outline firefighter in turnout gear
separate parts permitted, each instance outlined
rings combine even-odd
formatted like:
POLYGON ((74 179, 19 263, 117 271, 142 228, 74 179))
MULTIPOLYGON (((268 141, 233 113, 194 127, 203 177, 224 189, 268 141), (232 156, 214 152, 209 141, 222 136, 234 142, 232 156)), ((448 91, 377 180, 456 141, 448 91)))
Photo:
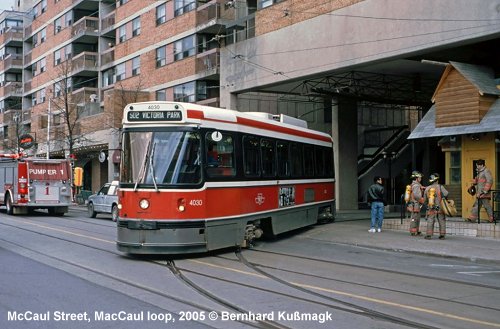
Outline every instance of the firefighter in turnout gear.
POLYGON ((411 214, 410 233, 412 236, 421 235, 420 228, 420 220, 421 216, 420 212, 424 199, 422 193, 424 187, 420 184, 423 176, 419 171, 413 171, 411 176, 412 180, 410 187, 410 193, 409 200, 407 203, 407 209, 411 214))
POLYGON ((478 214, 480 206, 485 208, 488 215, 489 222, 493 222, 493 214, 492 207, 489 200, 491 199, 491 189, 493 182, 493 178, 490 170, 485 167, 485 162, 482 158, 476 161, 476 170, 477 174, 473 182, 473 186, 475 186, 475 194, 476 198, 472 209, 467 221, 471 221, 473 222, 478 220, 478 214))
POLYGON ((427 205, 427 227, 425 239, 431 239, 434 231, 434 224, 437 218, 439 226, 439 239, 444 239, 446 232, 446 218, 443 210, 440 206, 442 198, 448 196, 448 192, 443 186, 439 184, 439 174, 435 173, 430 175, 429 181, 431 185, 427 186, 424 192, 424 198, 427 205))

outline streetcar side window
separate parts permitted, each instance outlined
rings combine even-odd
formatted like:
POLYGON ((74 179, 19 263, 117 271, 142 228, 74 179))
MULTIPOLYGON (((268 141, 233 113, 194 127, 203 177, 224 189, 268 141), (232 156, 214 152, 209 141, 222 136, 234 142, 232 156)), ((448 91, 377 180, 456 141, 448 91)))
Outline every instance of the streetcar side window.
POLYGON ((263 177, 276 177, 276 159, 275 154, 276 156, 275 144, 272 140, 266 139, 261 139, 261 143, 262 165, 262 173, 263 177))
POLYGON ((289 147, 289 143, 282 141, 278 141, 277 144, 277 154, 278 172, 278 176, 282 178, 285 177, 289 177, 290 175, 290 162, 289 147))
POLYGON ((294 156, 291 156, 291 175, 294 177, 299 177, 303 176, 303 156, 302 147, 300 144, 294 143, 291 146, 291 154, 294 156))
POLYGON ((314 158, 314 146, 310 145, 306 145, 305 147, 304 145, 304 175, 308 177, 313 177, 314 175, 314 169, 315 165, 314 158))
POLYGON ((243 161, 244 175, 247 177, 260 177, 260 153, 259 142, 258 138, 250 136, 243 136, 243 161))
POLYGON ((334 172, 333 149, 331 148, 324 147, 322 148, 325 155, 324 159, 325 175, 327 177, 334 177, 334 172))
POLYGON ((322 147, 316 147, 315 150, 315 175, 318 177, 324 177, 326 173, 327 168, 325 166, 325 154, 322 147))
POLYGON ((205 138, 206 158, 207 170, 206 170, 208 177, 231 177, 235 176, 236 172, 234 149, 234 139, 232 135, 224 132, 216 131, 208 131, 205 138))

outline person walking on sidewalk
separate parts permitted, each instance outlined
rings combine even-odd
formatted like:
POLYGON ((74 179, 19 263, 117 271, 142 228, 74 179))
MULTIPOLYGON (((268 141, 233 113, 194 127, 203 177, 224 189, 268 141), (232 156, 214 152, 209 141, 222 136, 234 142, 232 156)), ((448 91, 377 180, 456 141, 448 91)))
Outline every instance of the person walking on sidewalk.
POLYGON ((466 221, 474 222, 478 220, 479 207, 484 207, 488 215, 489 222, 493 222, 493 214, 492 207, 489 200, 491 199, 491 189, 493 182, 493 178, 490 170, 485 167, 485 160, 481 159, 476 161, 476 170, 477 174, 472 185, 476 186, 476 198, 470 214, 466 221))
POLYGON ((410 196, 410 200, 408 203, 407 210, 411 213, 410 232, 411 236, 421 235, 420 229, 421 209, 424 199, 422 194, 423 186, 422 187, 421 182, 423 175, 418 171, 413 171, 411 177, 412 179, 410 196))
POLYGON ((381 232, 384 216, 384 207, 385 203, 384 192, 384 187, 382 184, 382 179, 379 175, 374 178, 374 184, 371 185, 368 190, 368 201, 371 202, 371 226, 369 230, 370 233, 381 232))
POLYGON ((440 206, 442 198, 448 196, 448 192, 443 186, 439 184, 439 174, 435 173, 430 175, 429 181, 432 185, 427 186, 424 192, 424 200, 427 205, 427 226, 425 239, 431 239, 433 234, 434 228, 434 224, 437 218, 439 226, 439 239, 445 239, 446 229, 446 217, 443 210, 440 206))

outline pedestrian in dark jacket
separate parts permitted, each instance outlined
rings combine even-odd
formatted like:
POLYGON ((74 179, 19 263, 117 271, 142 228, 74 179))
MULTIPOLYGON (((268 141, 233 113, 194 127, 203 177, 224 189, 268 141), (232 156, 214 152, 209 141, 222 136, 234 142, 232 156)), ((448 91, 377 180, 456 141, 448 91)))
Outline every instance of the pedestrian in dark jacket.
POLYGON ((368 200, 371 204, 371 225, 369 231, 370 233, 381 232, 384 216, 384 206, 385 202, 384 193, 384 187, 382 184, 382 178, 377 175, 374 179, 374 184, 370 186, 367 193, 368 195, 368 200))

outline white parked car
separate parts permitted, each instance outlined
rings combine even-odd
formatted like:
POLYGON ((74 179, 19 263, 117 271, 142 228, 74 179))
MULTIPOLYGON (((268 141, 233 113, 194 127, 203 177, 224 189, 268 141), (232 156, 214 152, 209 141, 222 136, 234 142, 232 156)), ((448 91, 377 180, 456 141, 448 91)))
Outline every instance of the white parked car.
POLYGON ((113 221, 117 221, 118 217, 118 198, 117 194, 118 186, 118 181, 113 181, 113 182, 104 184, 99 191, 95 194, 89 196, 87 205, 88 209, 88 214, 90 218, 95 218, 98 213, 111 213, 113 221))

